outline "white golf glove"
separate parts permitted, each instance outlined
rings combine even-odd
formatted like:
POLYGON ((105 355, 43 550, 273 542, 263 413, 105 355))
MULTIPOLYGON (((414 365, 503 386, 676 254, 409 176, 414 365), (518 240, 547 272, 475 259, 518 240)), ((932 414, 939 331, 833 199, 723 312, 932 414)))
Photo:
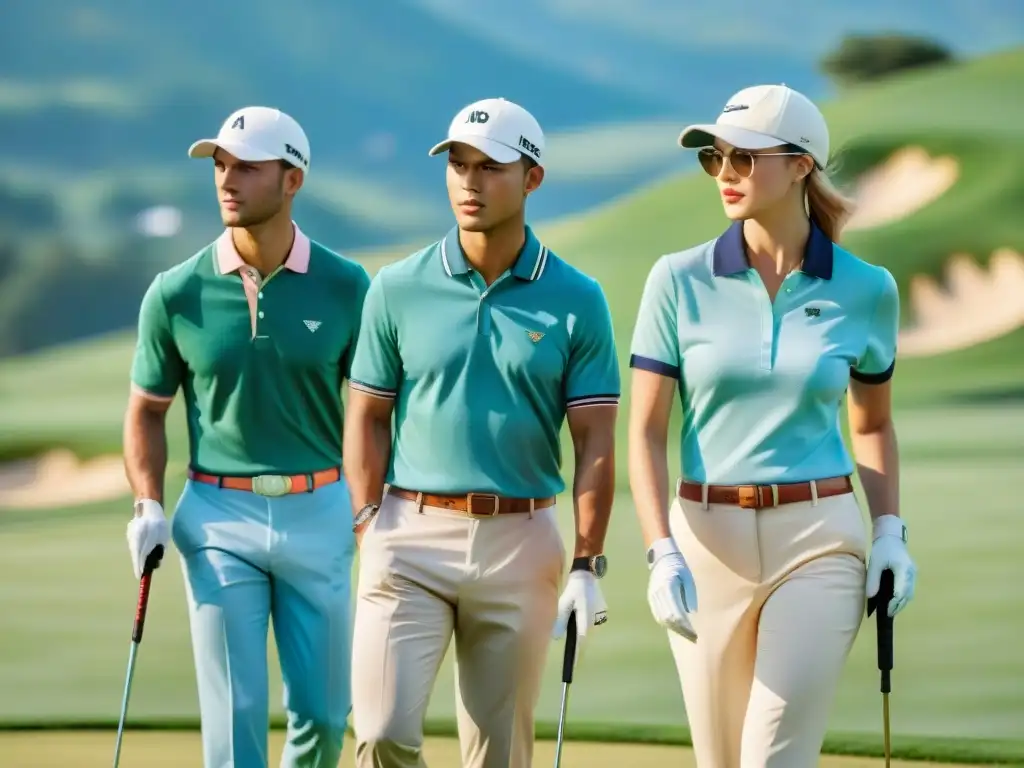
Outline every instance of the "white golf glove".
POLYGON ((873 598, 878 592, 883 571, 889 568, 893 573, 894 595, 887 608, 887 616, 893 617, 905 608, 914 595, 916 576, 916 567, 909 554, 906 544, 906 527, 900 516, 890 515, 881 515, 873 521, 873 539, 867 568, 866 587, 866 598, 873 598))
POLYGON ((651 613, 658 624, 695 643, 697 637, 689 615, 697 611, 697 594, 693 577, 681 553, 671 536, 653 542, 647 553, 650 572, 647 596, 651 613))
POLYGON ((169 541, 169 527, 162 507, 158 502, 148 499, 142 499, 136 502, 136 513, 127 525, 127 539, 134 572, 136 579, 141 579, 146 560, 157 546, 162 546, 165 552, 169 541))
POLYGON ((558 611, 554 627, 553 636, 556 641, 566 634, 570 616, 575 610, 576 616, 577 646, 576 654, 579 658, 589 627, 604 624, 607 620, 607 606, 600 589, 598 579, 589 571, 573 571, 569 573, 566 586, 559 600, 558 611))

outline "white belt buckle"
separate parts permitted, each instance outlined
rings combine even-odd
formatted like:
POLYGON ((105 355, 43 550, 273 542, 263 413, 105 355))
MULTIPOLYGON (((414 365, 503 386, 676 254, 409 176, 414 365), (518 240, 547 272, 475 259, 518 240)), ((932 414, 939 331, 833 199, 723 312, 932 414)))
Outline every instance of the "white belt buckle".
POLYGON ((291 492, 292 486, 292 482, 291 477, 280 475, 261 475, 252 478, 252 491, 258 495, 270 497, 276 497, 285 495, 291 492))

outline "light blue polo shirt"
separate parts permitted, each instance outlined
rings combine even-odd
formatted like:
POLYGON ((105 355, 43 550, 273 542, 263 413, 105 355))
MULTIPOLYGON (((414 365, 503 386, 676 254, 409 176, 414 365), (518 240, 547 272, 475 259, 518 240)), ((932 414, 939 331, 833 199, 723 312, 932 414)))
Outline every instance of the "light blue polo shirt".
POLYGON ((851 377, 870 383, 884 383, 894 374, 900 303, 895 280, 885 268, 867 263, 832 242, 813 224, 802 267, 786 277, 773 304, 756 270, 748 266, 741 223, 735 223, 722 236, 691 249, 661 257, 648 275, 632 340, 630 366, 678 379, 684 417, 681 438, 682 477, 712 484, 765 484, 803 481, 853 473, 853 464, 841 437, 839 412, 851 377))
POLYGON ((387 482, 409 490, 449 494, 476 492, 537 499, 562 492, 560 431, 568 409, 617 404, 620 393, 620 376, 609 309, 601 285, 545 248, 527 226, 525 244, 513 266, 489 287, 464 257, 456 228, 440 241, 378 271, 367 294, 350 379, 353 388, 375 396, 395 399, 394 437, 387 482))

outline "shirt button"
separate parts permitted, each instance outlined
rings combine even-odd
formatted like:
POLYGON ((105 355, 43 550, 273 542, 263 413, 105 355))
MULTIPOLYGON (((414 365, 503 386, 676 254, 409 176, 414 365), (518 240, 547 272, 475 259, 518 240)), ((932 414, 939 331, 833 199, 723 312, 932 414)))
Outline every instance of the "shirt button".
POLYGON ((261 292, 258 293, 258 298, 261 299, 264 297, 263 293, 261 292))
POLYGON ((263 311, 259 311, 258 316, 260 319, 264 318, 264 313, 263 311))

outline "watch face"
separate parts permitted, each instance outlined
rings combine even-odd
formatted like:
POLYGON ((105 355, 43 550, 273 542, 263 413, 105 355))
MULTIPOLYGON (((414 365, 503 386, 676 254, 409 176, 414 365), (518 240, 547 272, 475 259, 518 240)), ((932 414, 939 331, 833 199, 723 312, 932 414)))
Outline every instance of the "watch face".
POLYGON ((597 555, 592 560, 592 570, 597 578, 603 578, 607 570, 607 558, 603 555, 597 555))

